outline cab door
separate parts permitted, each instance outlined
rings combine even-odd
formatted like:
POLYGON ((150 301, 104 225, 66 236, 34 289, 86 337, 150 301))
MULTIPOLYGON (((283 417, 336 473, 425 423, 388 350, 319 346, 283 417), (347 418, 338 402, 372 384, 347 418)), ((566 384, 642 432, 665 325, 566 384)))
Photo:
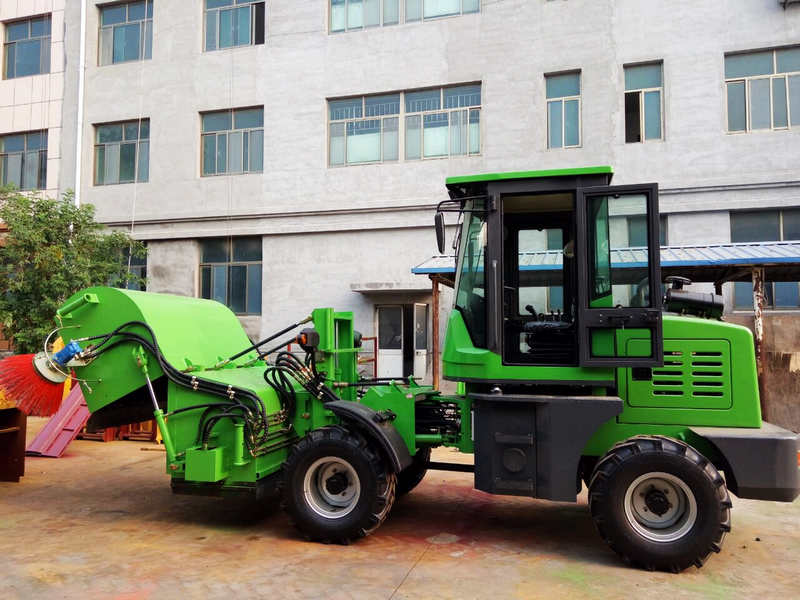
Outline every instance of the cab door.
POLYGON ((662 328, 658 196, 657 184, 579 188, 576 195, 576 209, 578 272, 578 353, 580 366, 629 367, 650 367, 663 365, 663 337, 662 328))

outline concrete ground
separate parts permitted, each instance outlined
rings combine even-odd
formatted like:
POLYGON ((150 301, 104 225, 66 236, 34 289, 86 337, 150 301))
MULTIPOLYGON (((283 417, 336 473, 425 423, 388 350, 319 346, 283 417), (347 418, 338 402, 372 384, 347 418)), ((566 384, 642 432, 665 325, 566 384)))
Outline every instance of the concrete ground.
MULTIPOLYGON (((397 502, 387 522, 372 536, 348 547, 304 542, 276 506, 261 507, 215 499, 171 495, 162 453, 146 443, 75 441, 62 459, 28 458, 25 477, 18 484, 0 483, 0 595, 4 598, 189 598, 248 597, 345 599, 350 598, 486 598, 490 599, 572 597, 615 598, 797 598, 800 594, 800 499, 792 504, 734 500, 733 528, 720 554, 712 557, 703 569, 692 568, 679 575, 646 572, 625 567, 597 536, 588 513, 585 489, 576 505, 488 495, 472 489, 470 474, 431 472, 415 491, 397 502)), ((464 460, 456 452, 438 450, 435 460, 464 460)), ((29 438, 43 425, 44 419, 30 419, 29 438)))

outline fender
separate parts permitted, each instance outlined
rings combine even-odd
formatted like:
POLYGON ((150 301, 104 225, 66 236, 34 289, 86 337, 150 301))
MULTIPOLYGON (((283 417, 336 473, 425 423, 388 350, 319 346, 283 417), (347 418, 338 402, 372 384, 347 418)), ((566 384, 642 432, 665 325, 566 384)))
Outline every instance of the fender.
POLYGON ((352 401, 341 400, 326 403, 325 407, 330 410, 343 421, 353 423, 360 432, 376 442, 383 450, 394 472, 398 473, 411 465, 412 459, 403 438, 391 422, 383 418, 374 410, 362 404, 352 401))
POLYGON ((740 498, 745 498, 786 502, 792 502, 800 493, 800 473, 797 462, 797 453, 800 448, 800 436, 792 432, 767 422, 762 422, 762 426, 758 428, 689 427, 693 433, 711 443, 727 463, 721 470, 726 471, 726 466, 731 468, 725 474, 729 489, 740 498))

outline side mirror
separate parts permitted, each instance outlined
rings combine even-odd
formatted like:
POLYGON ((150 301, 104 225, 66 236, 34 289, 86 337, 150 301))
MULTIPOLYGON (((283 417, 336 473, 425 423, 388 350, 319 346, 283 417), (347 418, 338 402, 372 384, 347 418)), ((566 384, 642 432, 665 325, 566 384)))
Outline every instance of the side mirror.
POLYGON ((445 236, 446 234, 445 229, 444 214, 441 212, 437 212, 434 219, 437 244, 439 254, 444 254, 445 248, 445 236))

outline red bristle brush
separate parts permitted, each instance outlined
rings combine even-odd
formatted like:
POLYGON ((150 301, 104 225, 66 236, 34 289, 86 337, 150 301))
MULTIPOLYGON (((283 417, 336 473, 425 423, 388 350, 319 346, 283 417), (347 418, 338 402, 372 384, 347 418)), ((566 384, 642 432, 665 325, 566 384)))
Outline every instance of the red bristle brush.
POLYGON ((52 416, 59 408, 62 401, 64 389, 64 378, 59 382, 55 381, 58 377, 49 379, 42 375, 40 370, 36 368, 35 361, 39 361, 44 353, 40 353, 36 355, 32 354, 13 355, 0 361, 0 387, 6 398, 28 415, 41 416, 52 416))

